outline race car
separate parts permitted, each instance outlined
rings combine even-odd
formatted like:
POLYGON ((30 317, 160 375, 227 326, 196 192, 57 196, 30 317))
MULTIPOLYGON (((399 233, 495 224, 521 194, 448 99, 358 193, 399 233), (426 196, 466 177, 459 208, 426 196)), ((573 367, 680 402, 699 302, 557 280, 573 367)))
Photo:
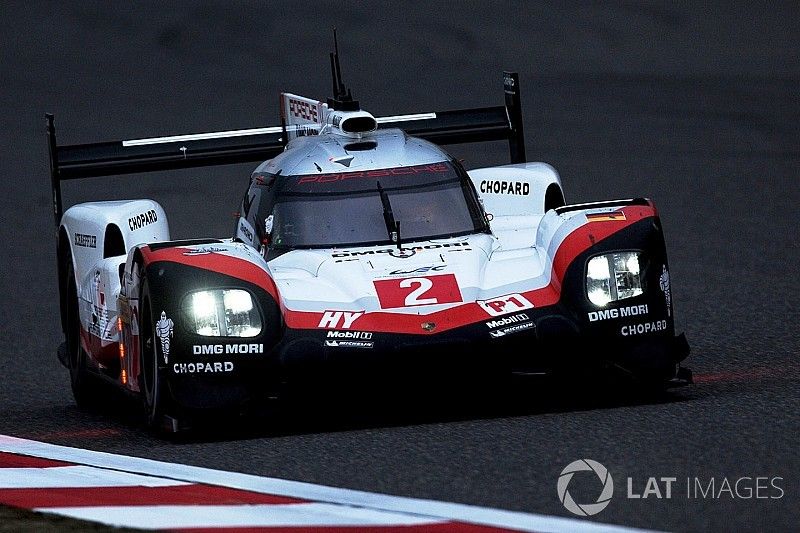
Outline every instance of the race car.
POLYGON ((545 163, 526 163, 518 74, 504 72, 504 106, 381 117, 363 111, 342 82, 337 53, 331 55, 334 96, 325 102, 288 93, 281 94, 281 126, 66 146, 57 145, 53 115, 46 114, 55 218, 61 319, 65 340, 58 350, 59 359, 69 370, 74 398, 80 406, 100 402, 98 382, 110 382, 141 399, 149 426, 177 432, 200 413, 234 411, 275 396, 291 381, 311 375, 330 377, 356 372, 372 372, 373 379, 391 379, 412 368, 404 378, 470 369, 485 377, 515 373, 563 376, 579 370, 612 369, 652 386, 690 383, 692 374, 680 364, 690 352, 685 336, 675 334, 669 271, 661 223, 653 201, 641 198, 566 205, 558 172, 545 163), (145 199, 80 203, 62 214, 61 183, 70 179, 246 162, 263 161, 252 173, 232 237, 171 241, 167 215, 156 201, 145 199), (508 140, 511 164, 467 170, 439 144, 508 140))

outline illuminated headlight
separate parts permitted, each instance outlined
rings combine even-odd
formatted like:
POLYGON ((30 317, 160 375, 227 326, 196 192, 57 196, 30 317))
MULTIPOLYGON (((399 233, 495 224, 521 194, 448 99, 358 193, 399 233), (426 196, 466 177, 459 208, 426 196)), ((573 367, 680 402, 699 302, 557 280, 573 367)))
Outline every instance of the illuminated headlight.
POLYGON ((587 268, 586 287, 589 300, 597 306, 602 307, 611 302, 637 296, 643 294, 643 290, 640 269, 640 254, 636 252, 620 252, 593 257, 589 262, 587 268))
POLYGON ((237 289, 218 289, 195 292, 188 296, 187 303, 189 314, 194 323, 194 330, 197 334, 208 336, 252 337, 259 334, 262 328, 260 315, 248 291, 237 289))

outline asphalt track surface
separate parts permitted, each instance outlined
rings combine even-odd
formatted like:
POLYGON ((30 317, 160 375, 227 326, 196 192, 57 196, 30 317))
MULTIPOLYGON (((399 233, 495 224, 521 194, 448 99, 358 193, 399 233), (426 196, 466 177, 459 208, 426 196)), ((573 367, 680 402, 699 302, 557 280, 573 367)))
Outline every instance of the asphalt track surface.
MULTIPOLYGON (((6 2, 0 9, 0 243, 0 332, 0 433, 150 458, 366 490, 567 516, 555 493, 558 474, 571 461, 587 457, 605 464, 617 483, 613 501, 595 520, 641 527, 680 530, 795 530, 800 522, 800 328, 800 249, 797 239, 800 217, 800 7, 793 2, 767 6, 722 2, 718 5, 602 2, 565 7, 560 3, 256 3, 203 2, 135 4, 6 2), (66 371, 56 362, 55 349, 61 341, 57 307, 53 232, 43 112, 55 112, 60 142, 73 143, 275 125, 280 90, 323 98, 329 94, 330 27, 339 28, 343 74, 364 107, 378 115, 500 104, 502 68, 520 71, 529 160, 549 161, 562 175, 568 202, 648 195, 657 202, 667 235, 676 315, 691 344, 697 385, 655 400, 630 401, 608 388, 568 388, 523 394, 474 389, 444 394, 411 390, 391 398, 321 398, 274 423, 250 431, 234 428, 175 443, 148 436, 131 412, 82 412, 73 405, 66 371), (721 483, 745 477, 781 478, 764 498, 687 498, 686 477, 721 483), (627 477, 639 495, 650 477, 677 477, 671 499, 627 499, 627 477)), ((153 197, 166 208, 174 237, 227 236, 251 166, 241 166, 85 181, 65 187, 65 204, 95 199, 153 197)), ((453 147, 469 168, 505 162, 504 144, 453 147)), ((585 477, 575 499, 591 499, 600 489, 585 477)))

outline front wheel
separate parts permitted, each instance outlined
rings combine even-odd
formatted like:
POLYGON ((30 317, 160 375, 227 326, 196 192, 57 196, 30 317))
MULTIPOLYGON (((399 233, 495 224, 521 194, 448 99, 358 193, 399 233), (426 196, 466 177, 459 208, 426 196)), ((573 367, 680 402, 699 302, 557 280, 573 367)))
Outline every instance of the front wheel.
POLYGON ((156 334, 155 324, 148 284, 146 277, 142 281, 139 332, 140 373, 139 379, 145 422, 150 429, 157 431, 162 430, 169 405, 169 397, 163 377, 164 369, 161 364, 163 355, 160 341, 156 334))

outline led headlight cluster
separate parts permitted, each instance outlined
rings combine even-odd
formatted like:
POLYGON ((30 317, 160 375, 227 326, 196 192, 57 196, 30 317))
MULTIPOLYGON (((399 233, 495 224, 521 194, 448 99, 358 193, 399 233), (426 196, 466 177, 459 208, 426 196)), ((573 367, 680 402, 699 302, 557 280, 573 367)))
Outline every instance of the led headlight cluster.
POLYGON ((640 254, 636 252, 618 252, 594 257, 589 261, 587 270, 586 285, 589 300, 597 306, 602 307, 611 302, 637 296, 643 294, 643 289, 640 268, 640 254))
POLYGON ((187 301, 190 315, 193 319, 195 332, 200 335, 211 336, 254 337, 260 333, 262 327, 260 315, 248 291, 237 289, 214 289, 195 292, 188 296, 187 301))

